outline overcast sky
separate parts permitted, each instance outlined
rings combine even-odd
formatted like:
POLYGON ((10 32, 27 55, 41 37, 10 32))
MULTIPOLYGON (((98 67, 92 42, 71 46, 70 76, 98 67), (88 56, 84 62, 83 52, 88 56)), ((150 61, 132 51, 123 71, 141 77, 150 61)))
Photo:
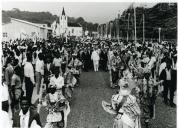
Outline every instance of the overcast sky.
MULTIPOLYGON (((98 2, 88 3, 76 3, 78 2, 73 3, 69 3, 53 2, 21 2, 4 2, 3 0, 2 5, 2 9, 5 10, 10 10, 14 8, 18 8, 22 11, 26 11, 39 12, 43 11, 47 12, 47 11, 51 12, 51 13, 59 16, 62 12, 62 8, 64 7, 65 11, 67 16, 72 17, 83 17, 86 21, 96 23, 105 23, 116 18, 119 12, 120 12, 120 14, 132 4, 132 3, 127 2, 123 3, 124 2, 110 3, 106 2, 100 3, 102 2, 96 3, 98 2)), ((154 3, 143 3, 148 7, 151 7, 156 4, 154 3)), ((140 3, 137 3, 136 6, 140 5, 140 3)))

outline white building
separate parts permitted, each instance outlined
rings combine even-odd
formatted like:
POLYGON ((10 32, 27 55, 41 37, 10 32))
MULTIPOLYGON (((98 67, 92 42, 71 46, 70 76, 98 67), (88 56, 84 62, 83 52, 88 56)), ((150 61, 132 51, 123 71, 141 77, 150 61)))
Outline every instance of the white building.
POLYGON ((70 36, 79 37, 83 35, 83 30, 81 25, 77 23, 70 23, 69 24, 68 19, 65 13, 64 9, 63 7, 62 13, 61 17, 60 15, 59 18, 55 21, 53 22, 51 26, 52 30, 52 32, 53 36, 58 37, 63 36, 67 37, 65 36, 70 36))
POLYGON ((44 24, 37 24, 26 21, 13 18, 10 19, 12 20, 8 23, 2 24, 2 33, 3 33, 2 37, 2 41, 7 41, 11 39, 11 40, 20 39, 30 38, 34 40, 41 39, 47 39, 48 32, 53 30, 50 30, 52 29, 46 26, 48 25, 44 24))

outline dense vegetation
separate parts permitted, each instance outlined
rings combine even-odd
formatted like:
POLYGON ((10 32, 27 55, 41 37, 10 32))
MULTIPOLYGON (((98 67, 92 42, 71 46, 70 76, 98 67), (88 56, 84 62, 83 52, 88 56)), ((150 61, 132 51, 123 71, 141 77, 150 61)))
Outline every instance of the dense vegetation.
MULTIPOLYGON (((24 20, 35 23, 48 24, 49 27, 53 21, 54 22, 58 17, 57 15, 53 15, 49 12, 36 12, 22 11, 18 10, 20 9, 15 8, 13 9, 8 11, 4 11, 3 9, 2 14, 2 22, 5 23, 9 22, 10 21, 10 17, 11 17, 24 20)), ((85 31, 85 29, 86 29, 90 31, 97 31, 97 28, 98 24, 96 23, 94 24, 90 22, 85 21, 82 17, 75 18, 73 17, 68 17, 68 21, 74 23, 80 23, 85 31)))
MULTIPOLYGON (((151 8, 147 8, 139 7, 136 8, 137 30, 137 36, 138 38, 142 38, 143 36, 143 15, 144 13, 145 21, 145 37, 148 38, 157 39, 159 34, 158 33, 158 28, 161 28, 161 37, 164 39, 176 39, 177 37, 177 3, 171 3, 173 4, 165 3, 160 3, 158 4, 157 4, 151 8)), ((134 10, 132 6, 131 7, 124 11, 121 16, 120 19, 119 23, 120 25, 120 31, 121 37, 127 37, 127 30, 129 33, 129 37, 133 38, 134 34, 134 10), (129 18, 129 32, 128 29, 128 16, 129 18)))
MULTIPOLYGON (((136 9, 137 25, 137 36, 138 38, 142 38, 143 32, 143 13, 145 17, 145 37, 148 38, 158 39, 158 29, 160 26, 161 30, 161 34, 162 38, 169 39, 176 39, 177 37, 177 3, 171 3, 173 4, 165 3, 159 3, 154 6, 155 7, 149 8, 137 7, 136 9)), ((53 21, 57 19, 58 15, 53 15, 49 12, 36 12, 20 11, 19 9, 15 8, 14 9, 7 11, 2 11, 2 22, 5 23, 9 21, 10 21, 10 17, 16 18, 29 21, 35 23, 43 23, 48 24, 49 27, 53 21)), ((120 33, 119 33, 121 37, 126 38, 127 36, 127 32, 129 33, 129 37, 133 39, 134 35, 134 11, 132 7, 133 6, 131 6, 123 12, 119 20, 119 26, 120 33), (128 27, 128 16, 129 18, 129 30, 128 27)), ((97 31, 98 25, 97 23, 93 23, 85 21, 84 18, 80 17, 76 18, 72 17, 68 17, 68 21, 71 22, 76 23, 80 23, 85 31, 86 29, 90 31, 97 31)), ((111 20, 108 29, 108 34, 111 29, 112 36, 116 36, 117 34, 117 30, 116 28, 118 24, 116 20, 111 20)))

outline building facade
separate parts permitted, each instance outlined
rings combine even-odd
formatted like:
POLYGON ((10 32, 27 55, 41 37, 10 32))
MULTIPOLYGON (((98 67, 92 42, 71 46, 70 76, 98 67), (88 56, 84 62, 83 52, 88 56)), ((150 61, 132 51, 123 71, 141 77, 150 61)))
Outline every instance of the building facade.
POLYGON ((43 24, 37 24, 26 21, 13 18, 10 19, 12 20, 8 23, 2 24, 2 41, 6 41, 18 39, 24 39, 29 38, 33 40, 42 39, 47 39, 48 33, 50 30, 51 32, 51 28, 48 28, 47 25, 43 24))
POLYGON ((69 36, 70 38, 70 36, 79 37, 83 35, 83 30, 81 25, 77 23, 72 23, 68 22, 68 18, 66 14, 65 15, 65 11, 63 7, 62 14, 63 15, 59 16, 59 18, 55 21, 53 22, 51 26, 52 30, 52 35, 55 37, 59 37, 63 36, 65 37, 69 36))

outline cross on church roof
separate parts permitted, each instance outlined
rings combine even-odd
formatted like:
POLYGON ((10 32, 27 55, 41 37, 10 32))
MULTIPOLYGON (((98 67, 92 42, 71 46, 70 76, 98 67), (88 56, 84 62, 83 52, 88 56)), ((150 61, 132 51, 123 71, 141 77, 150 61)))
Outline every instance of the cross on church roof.
POLYGON ((65 15, 64 7, 63 6, 62 15, 65 15))

